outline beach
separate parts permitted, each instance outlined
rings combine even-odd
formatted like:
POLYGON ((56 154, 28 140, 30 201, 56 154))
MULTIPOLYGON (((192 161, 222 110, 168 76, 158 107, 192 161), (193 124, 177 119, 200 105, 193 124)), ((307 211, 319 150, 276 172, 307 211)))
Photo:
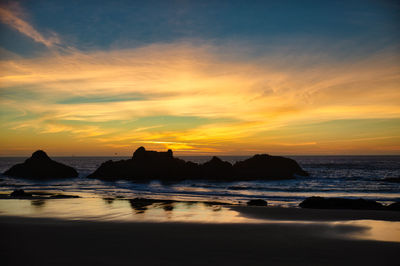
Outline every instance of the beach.
MULTIPOLYGON (((148 222, 69 220, 65 219, 12 216, 0 216, 2 261, 7 261, 7 265, 397 265, 400 242, 369 240, 353 237, 368 232, 368 227, 339 223, 313 223, 315 216, 319 219, 333 221, 335 216, 343 211, 293 209, 260 207, 235 207, 244 216, 276 218, 275 222, 242 223, 174 222, 148 222)), ((379 221, 385 217, 398 225, 399 215, 393 212, 366 211, 369 221, 379 221)), ((345 211, 339 220, 343 221, 348 213, 354 213, 348 219, 365 219, 362 211, 345 211)))
MULTIPOLYGON (((386 206, 398 200, 399 183, 382 181, 382 176, 397 176, 399 157, 305 157, 299 159, 312 176, 287 180, 265 180, 223 182, 208 180, 188 180, 170 183, 157 180, 144 183, 127 180, 109 181, 86 178, 106 158, 64 158, 60 160, 79 169, 79 177, 68 179, 40 180, 22 179, 1 175, 0 184, 0 227, 2 259, 6 265, 328 265, 397 265, 400 246, 400 212, 387 210, 311 209, 298 208, 299 203, 309 196, 336 197, 351 199, 361 198, 376 201, 386 206), (268 207, 246 205, 252 200, 264 202, 268 207), (17 189, 22 189, 28 194, 17 197, 10 194, 17 189)), ((22 158, 1 158, 0 165, 3 171, 22 158)), ((238 157, 230 157, 232 161, 242 159, 238 157)), ((196 158, 201 162, 204 158, 196 158)))

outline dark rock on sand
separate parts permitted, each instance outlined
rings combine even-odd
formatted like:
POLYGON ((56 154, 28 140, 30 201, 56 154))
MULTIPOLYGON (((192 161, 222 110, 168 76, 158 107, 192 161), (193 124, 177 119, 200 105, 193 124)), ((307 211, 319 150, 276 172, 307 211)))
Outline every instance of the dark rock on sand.
POLYGON ((219 157, 214 157, 209 161, 203 164, 199 164, 174 157, 171 149, 166 152, 147 151, 144 147, 140 147, 134 153, 131 159, 116 161, 107 161, 101 165, 98 169, 88 176, 90 178, 97 178, 109 180, 123 179, 138 180, 136 181, 158 179, 162 181, 177 181, 187 179, 211 179, 225 181, 230 181, 260 179, 266 180, 275 179, 290 179, 297 175, 307 176, 309 174, 300 168, 297 162, 291 159, 277 156, 261 155, 256 155, 244 161, 235 163, 233 166, 229 162, 223 161, 219 157))
POLYGON ((27 159, 24 163, 14 165, 8 170, 4 174, 9 176, 22 178, 35 179, 47 179, 68 178, 77 177, 78 175, 77 171, 73 168, 69 166, 59 163, 49 158, 47 154, 43 150, 39 150, 34 152, 31 157, 27 159))
POLYGON ((173 211, 174 207, 172 203, 164 203, 162 206, 163 210, 167 212, 173 211))
POLYGON ((53 195, 52 195, 48 198, 53 199, 65 199, 76 198, 80 198, 80 196, 74 195, 69 195, 59 194, 55 194, 53 195))
POLYGON ((13 191, 10 195, 10 197, 15 198, 25 198, 32 197, 32 193, 28 193, 26 192, 22 189, 17 189, 13 191))
POLYGON ((76 198, 80 198, 79 196, 75 195, 67 195, 63 194, 46 192, 34 191, 30 192, 26 192, 22 189, 15 189, 9 196, 7 195, 0 194, 0 199, 28 199, 35 200, 56 199, 65 199, 76 198))
POLYGON ((249 200, 247 203, 248 206, 267 206, 267 201, 260 199, 255 199, 253 200, 249 200))
POLYGON ((320 209, 349 209, 376 210, 380 210, 385 207, 381 204, 373 200, 357 199, 333 198, 313 197, 309 197, 298 205, 303 208, 320 209))
POLYGON ((396 202, 394 203, 393 203, 387 206, 386 208, 387 210, 400 211, 400 202, 396 202))

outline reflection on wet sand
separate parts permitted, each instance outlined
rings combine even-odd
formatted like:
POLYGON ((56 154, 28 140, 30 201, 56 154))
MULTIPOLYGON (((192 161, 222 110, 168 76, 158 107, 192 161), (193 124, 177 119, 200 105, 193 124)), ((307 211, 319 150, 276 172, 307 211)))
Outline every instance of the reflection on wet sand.
POLYGON ((106 204, 112 204, 114 202, 115 198, 111 198, 107 197, 108 198, 103 198, 103 199, 106 204))
POLYGON ((102 199, 106 205, 111 205, 115 202, 123 202, 128 201, 130 206, 135 212, 134 214, 143 214, 147 211, 150 210, 154 211, 160 209, 164 210, 165 212, 169 212, 173 213, 176 204, 179 203, 179 211, 186 210, 188 210, 194 207, 194 209, 198 209, 199 206, 203 206, 207 209, 216 212, 221 211, 222 209, 221 203, 213 202, 178 202, 171 200, 163 200, 142 198, 126 199, 120 199, 111 197, 107 197, 102 199))
POLYGON ((338 224, 356 227, 366 228, 362 231, 354 232, 351 236, 358 239, 367 239, 372 240, 385 241, 400 242, 400 222, 394 222, 371 220, 355 220, 357 221, 336 222, 331 224, 338 224))
POLYGON ((337 212, 316 210, 310 211, 299 209, 295 209, 259 207, 231 207, 212 202, 187 202, 168 200, 161 200, 137 198, 133 199, 121 199, 111 197, 107 198, 81 198, 59 199, 36 199, 32 200, 22 199, 14 199, 0 200, 0 215, 51 218, 71 220, 114 221, 137 222, 175 222, 208 223, 284 224, 291 224, 295 226, 321 226, 328 235, 352 238, 400 242, 400 224, 398 220, 392 221, 362 220, 358 219, 353 221, 342 219, 341 221, 335 220, 325 221, 310 219, 316 215, 320 217, 329 217, 337 212), (244 215, 247 211, 260 213, 258 216, 244 215), (310 212, 315 215, 306 215, 310 212))
POLYGON ((31 200, 31 205, 35 207, 44 207, 44 206, 46 202, 46 200, 44 199, 37 199, 35 200, 31 200))
POLYGON ((177 202, 169 200, 158 200, 152 199, 137 198, 129 200, 130 206, 134 209, 136 214, 144 214, 148 209, 153 210, 162 209, 166 212, 170 212, 173 213, 176 204, 178 204, 180 211, 194 207, 197 209, 201 206, 204 206, 205 208, 214 212, 221 211, 222 209, 221 205, 218 205, 218 203, 210 202, 177 202))
POLYGON ((174 207, 173 203, 164 203, 163 202, 162 207, 164 210, 164 211, 169 212, 173 211, 174 207))
POLYGON ((222 210, 222 209, 221 205, 215 204, 217 203, 210 202, 206 202, 204 203, 206 207, 210 208, 212 211, 217 212, 222 210))
POLYGON ((130 205, 136 212, 136 214, 144 213, 147 209, 147 207, 153 205, 154 202, 152 201, 147 200, 138 198, 133 199, 129 200, 130 205))

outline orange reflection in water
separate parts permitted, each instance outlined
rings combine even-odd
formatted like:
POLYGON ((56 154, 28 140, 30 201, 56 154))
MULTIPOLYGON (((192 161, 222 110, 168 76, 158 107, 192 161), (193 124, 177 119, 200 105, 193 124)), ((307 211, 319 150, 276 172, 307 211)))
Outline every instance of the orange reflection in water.
POLYGON ((33 200, 0 200, 0 215, 15 216, 50 218, 57 218, 71 220, 115 221, 136 222, 184 222, 207 223, 252 223, 275 224, 287 224, 313 226, 325 226, 327 229, 327 233, 334 237, 340 237, 371 240, 400 242, 400 222, 369 220, 337 221, 333 222, 309 221, 281 220, 257 219, 244 217, 238 212, 228 207, 210 203, 202 202, 176 202, 172 201, 144 202, 136 202, 123 199, 107 198, 78 198, 73 199, 33 200), (363 230, 355 230, 344 233, 339 233, 336 229, 341 226, 350 226, 363 230))
POLYGON ((39 205, 33 200, 0 200, 0 214, 4 215, 67 219, 72 220, 120 221, 167 222, 191 222, 214 223, 257 223, 261 220, 242 217, 235 211, 225 207, 213 204, 190 202, 160 202, 136 205, 127 200, 105 198, 107 199, 93 198, 80 198, 78 199, 66 199, 46 200, 39 205))

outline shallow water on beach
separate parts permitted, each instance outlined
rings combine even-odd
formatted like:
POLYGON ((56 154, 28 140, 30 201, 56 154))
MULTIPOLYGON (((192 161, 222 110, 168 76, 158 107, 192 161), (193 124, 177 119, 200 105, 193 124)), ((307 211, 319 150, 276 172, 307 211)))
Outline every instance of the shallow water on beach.
POLYGON ((400 242, 400 222, 372 220, 330 221, 329 222, 296 220, 296 216, 292 218, 295 220, 282 220, 259 218, 249 218, 228 206, 222 206, 214 203, 198 202, 159 202, 144 204, 124 199, 98 198, 78 198, 74 199, 36 199, 32 200, 20 199, 6 199, 0 200, 0 216, 12 216, 36 218, 53 218, 65 220, 107 222, 150 222, 154 223, 171 222, 200 223, 220 223, 261 224, 291 224, 297 226, 312 226, 314 225, 325 228, 323 231, 326 236, 337 238, 350 238, 355 239, 400 242))
POLYGON ((355 220, 353 221, 349 221, 331 222, 330 224, 334 226, 337 225, 346 226, 346 225, 359 227, 365 229, 351 234, 350 235, 352 238, 361 239, 383 241, 400 242, 400 222, 389 221, 367 220, 355 220))
POLYGON ((151 222, 188 222, 231 223, 248 223, 261 222, 257 219, 241 217, 239 213, 227 207, 211 203, 195 202, 170 202, 138 203, 123 199, 77 198, 75 199, 40 199, 28 200, 12 199, 0 200, 0 215, 19 216, 49 218, 58 218, 72 220, 116 221, 151 222))

